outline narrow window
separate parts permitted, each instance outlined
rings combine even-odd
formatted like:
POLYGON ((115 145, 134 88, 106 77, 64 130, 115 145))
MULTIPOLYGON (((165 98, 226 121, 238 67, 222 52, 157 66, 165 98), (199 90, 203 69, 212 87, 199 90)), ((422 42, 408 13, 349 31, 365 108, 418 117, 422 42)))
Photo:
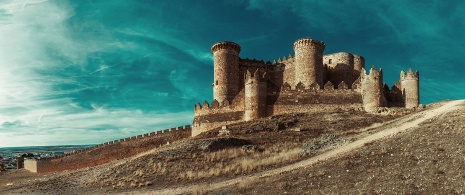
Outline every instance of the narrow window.
POLYGON ((215 85, 218 85, 218 80, 216 80, 215 85))
POLYGON ((333 63, 332 62, 332 59, 329 59, 329 64, 333 63))

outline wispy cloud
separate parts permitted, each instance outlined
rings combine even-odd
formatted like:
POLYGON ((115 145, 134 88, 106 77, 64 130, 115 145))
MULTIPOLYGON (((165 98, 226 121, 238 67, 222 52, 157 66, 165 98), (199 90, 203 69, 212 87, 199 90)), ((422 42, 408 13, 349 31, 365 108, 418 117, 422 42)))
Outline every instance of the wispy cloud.
POLYGON ((76 4, 60 1, 12 1, 0 3, 0 41, 3 45, 0 49, 0 125, 0 147, 19 145, 43 145, 64 143, 73 144, 103 142, 109 138, 114 139, 178 125, 189 124, 192 120, 191 110, 197 91, 187 84, 189 71, 195 65, 185 63, 185 59, 174 57, 180 55, 203 64, 211 61, 206 54, 199 55, 198 51, 183 40, 165 28, 159 30, 150 25, 149 20, 158 18, 144 18, 145 22, 135 26, 131 23, 112 24, 106 17, 113 16, 112 9, 126 6, 121 2, 116 2, 106 9, 99 6, 106 6, 105 2, 90 4, 76 4))

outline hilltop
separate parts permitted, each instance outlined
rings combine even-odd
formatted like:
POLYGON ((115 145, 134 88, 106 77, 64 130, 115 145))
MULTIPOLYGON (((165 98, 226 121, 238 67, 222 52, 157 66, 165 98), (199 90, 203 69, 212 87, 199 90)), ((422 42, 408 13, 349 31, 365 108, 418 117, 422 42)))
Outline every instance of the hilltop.
POLYGON ((295 194, 308 193, 349 193, 360 192, 379 193, 386 192, 417 193, 434 192, 463 193, 461 183, 464 173, 463 168, 463 135, 465 108, 463 101, 439 102, 429 106, 423 111, 396 115, 380 114, 371 114, 356 110, 348 111, 331 111, 314 114, 309 113, 291 114, 274 116, 228 126, 226 130, 216 129, 193 138, 171 143, 128 158, 89 168, 52 174, 33 174, 20 170, 0 175, 0 193, 40 193, 55 194, 110 193, 205 193, 207 189, 212 189, 211 193, 270 193, 287 192, 295 194), (403 133, 392 134, 396 129, 403 133), (381 139, 371 139, 379 135, 381 139), (424 121, 418 126, 414 123, 424 121), (382 136, 393 136, 386 139, 382 136))

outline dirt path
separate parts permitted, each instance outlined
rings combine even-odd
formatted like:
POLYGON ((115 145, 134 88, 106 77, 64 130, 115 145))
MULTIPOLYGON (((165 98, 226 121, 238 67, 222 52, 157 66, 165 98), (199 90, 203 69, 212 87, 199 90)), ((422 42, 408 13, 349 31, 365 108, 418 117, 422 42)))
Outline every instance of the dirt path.
MULTIPOLYGON (((454 107, 465 102, 465 100, 458 100, 445 103, 443 106, 429 110, 426 110, 409 116, 395 122, 380 126, 379 128, 387 129, 382 131, 369 135, 358 140, 347 144, 335 149, 326 152, 311 158, 275 169, 257 173, 248 176, 244 176, 216 183, 202 185, 208 190, 214 190, 237 184, 250 179, 256 179, 278 175, 282 173, 297 169, 314 165, 320 162, 339 157, 365 145, 365 144, 373 142, 377 140, 393 136, 399 133, 401 133, 418 126, 420 123, 451 111, 455 109, 454 107)), ((180 194, 193 193, 200 188, 197 186, 203 184, 195 184, 197 185, 181 186, 154 191, 131 192, 127 194, 180 194)))

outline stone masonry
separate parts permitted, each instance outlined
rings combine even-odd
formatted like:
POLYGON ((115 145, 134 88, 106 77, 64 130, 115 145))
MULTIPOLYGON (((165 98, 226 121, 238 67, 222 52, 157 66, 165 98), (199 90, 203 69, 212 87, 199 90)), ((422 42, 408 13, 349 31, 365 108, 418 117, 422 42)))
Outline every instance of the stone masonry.
POLYGON ((414 109, 419 106, 419 74, 409 69, 406 73, 402 70, 399 81, 390 89, 383 81, 382 71, 372 66, 367 74, 365 67, 365 59, 361 56, 345 52, 323 55, 325 48, 325 43, 309 38, 303 38, 296 41, 293 46, 295 54, 272 61, 244 59, 239 57, 241 48, 238 44, 231 42, 219 42, 214 44, 211 49, 214 60, 213 102, 209 104, 206 100, 203 104, 196 104, 194 108, 194 119, 192 127, 192 135, 195 136, 203 132, 218 128, 224 125, 276 115, 290 113, 356 109, 374 113, 382 107, 402 107, 410 109, 414 109))

